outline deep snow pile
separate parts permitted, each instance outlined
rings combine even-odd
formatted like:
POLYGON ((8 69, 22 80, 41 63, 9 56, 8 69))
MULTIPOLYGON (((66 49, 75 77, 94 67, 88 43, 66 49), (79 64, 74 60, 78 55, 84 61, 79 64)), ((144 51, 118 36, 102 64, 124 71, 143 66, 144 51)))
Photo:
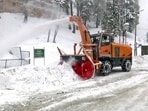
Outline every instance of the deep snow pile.
POLYGON ((3 89, 23 91, 27 92, 28 91, 34 91, 42 89, 46 90, 46 89, 50 90, 48 89, 52 90, 65 85, 69 84, 74 81, 80 80, 80 79, 73 71, 71 67, 67 64, 63 64, 61 67, 61 65, 47 66, 30 66, 20 67, 5 69, 0 71, 0 83, 1 89, 3 89))

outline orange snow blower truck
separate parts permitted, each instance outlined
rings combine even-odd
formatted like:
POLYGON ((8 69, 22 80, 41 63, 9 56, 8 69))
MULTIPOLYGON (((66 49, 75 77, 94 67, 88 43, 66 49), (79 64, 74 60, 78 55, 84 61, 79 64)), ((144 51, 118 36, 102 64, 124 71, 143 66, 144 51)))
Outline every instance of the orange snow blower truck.
POLYGON ((61 61, 66 61, 64 62, 72 61, 71 64, 71 65, 73 69, 80 77, 84 79, 88 79, 92 78, 95 74, 98 75, 107 75, 110 73, 111 73, 113 67, 120 66, 123 72, 124 71, 129 71, 131 70, 132 60, 132 49, 130 46, 123 44, 116 43, 113 41, 113 37, 109 34, 105 33, 99 33, 91 35, 83 23, 83 21, 81 17, 76 16, 72 16, 68 19, 70 19, 70 22, 75 22, 77 25, 79 29, 81 36, 81 40, 82 40, 79 46, 79 50, 77 50, 77 45, 75 42, 74 47, 74 53, 72 54, 67 54, 63 52, 60 48, 58 48, 59 54, 60 52, 60 57, 61 61))

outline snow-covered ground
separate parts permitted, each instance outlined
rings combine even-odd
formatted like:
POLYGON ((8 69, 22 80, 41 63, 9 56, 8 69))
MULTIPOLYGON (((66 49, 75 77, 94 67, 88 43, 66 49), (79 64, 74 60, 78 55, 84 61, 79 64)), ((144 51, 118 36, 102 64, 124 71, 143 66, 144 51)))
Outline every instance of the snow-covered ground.
MULTIPOLYGON (((23 23, 23 17, 21 14, 17 14, 1 13, 0 26, 0 54, 2 58, 7 58, 7 51, 12 47, 21 46, 23 50, 30 51, 31 55, 31 64, 26 66, 14 67, 6 69, 0 69, 0 111, 126 111, 147 111, 148 107, 148 56, 140 56, 140 52, 138 52, 138 56, 133 58, 133 64, 131 72, 125 73, 121 72, 120 69, 114 69, 110 76, 102 77, 96 77, 89 80, 83 80, 76 75, 68 64, 58 65, 59 59, 59 54, 57 48, 57 46, 64 50, 64 52, 68 53, 72 53, 73 49, 73 43, 80 43, 80 36, 78 31, 76 34, 71 33, 71 30, 67 30, 68 24, 68 17, 52 21, 51 20, 43 19, 32 18, 30 17, 27 23, 23 23), (33 48, 45 48, 45 64, 43 58, 33 60, 33 48), (56 43, 53 43, 53 37, 55 29, 57 25, 59 25, 59 29, 56 40, 56 43), (47 42, 49 29, 51 30, 49 42, 47 42)), ((142 20, 138 26, 138 42, 145 43, 146 42, 142 40, 140 35, 146 36, 146 32, 141 31, 140 27, 143 27, 144 22, 147 23, 147 16, 147 12, 145 0, 140 0, 141 8, 145 10, 141 12, 141 16, 140 20, 142 20)), ((133 45, 133 40, 131 35, 128 42, 133 45)), ((144 28, 147 27, 145 23, 144 28)))

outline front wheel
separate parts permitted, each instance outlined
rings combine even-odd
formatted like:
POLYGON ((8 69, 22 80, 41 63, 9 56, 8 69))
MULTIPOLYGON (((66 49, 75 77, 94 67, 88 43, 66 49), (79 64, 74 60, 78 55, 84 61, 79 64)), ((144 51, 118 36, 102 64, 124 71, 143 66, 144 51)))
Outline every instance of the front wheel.
POLYGON ((111 65, 110 61, 106 60, 108 61, 103 61, 102 67, 101 67, 100 71, 100 75, 106 76, 110 74, 112 69, 112 65, 111 65))
POLYGON ((126 71, 127 72, 131 70, 131 66, 132 64, 130 60, 126 60, 122 66, 122 71, 126 71))

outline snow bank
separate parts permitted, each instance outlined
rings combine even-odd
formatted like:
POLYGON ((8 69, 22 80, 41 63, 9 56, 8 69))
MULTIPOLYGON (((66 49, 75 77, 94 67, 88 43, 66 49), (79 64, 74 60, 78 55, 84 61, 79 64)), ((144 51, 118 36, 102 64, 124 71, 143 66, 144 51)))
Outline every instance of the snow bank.
POLYGON ((0 89, 8 89, 8 88, 10 84, 12 85, 11 88, 13 90, 24 91, 28 91, 26 92, 41 90, 39 89, 46 90, 53 90, 60 87, 67 85, 75 81, 81 80, 80 79, 73 71, 70 65, 65 63, 63 65, 41 66, 36 66, 38 67, 32 66, 20 67, 5 69, 1 70, 0 73, 1 83, 0 81, 1 86, 0 89))
POLYGON ((11 87, 11 83, 12 85, 11 80, 10 76, 4 73, 5 72, 0 72, 0 90, 10 89, 11 87))
POLYGON ((132 67, 135 69, 139 68, 148 69, 148 55, 143 55, 145 56, 139 56, 133 57, 133 63, 132 67))

